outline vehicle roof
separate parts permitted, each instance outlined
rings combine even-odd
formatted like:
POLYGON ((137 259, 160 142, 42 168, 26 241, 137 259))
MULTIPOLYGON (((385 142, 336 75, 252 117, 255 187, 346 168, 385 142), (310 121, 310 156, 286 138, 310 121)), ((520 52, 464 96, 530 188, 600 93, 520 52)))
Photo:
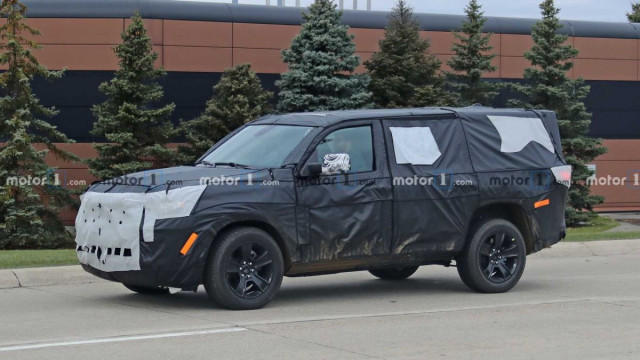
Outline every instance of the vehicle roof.
POLYGON ((377 109, 349 110, 318 112, 295 113, 268 115, 257 119, 250 123, 253 125, 288 125, 322 127, 327 127, 340 122, 376 118, 399 118, 420 116, 449 117, 460 117, 458 115, 483 113, 492 114, 522 112, 530 112, 529 110, 508 108, 509 109, 501 109, 474 105, 473 106, 458 108, 439 108, 433 107, 417 108, 395 109, 377 109))

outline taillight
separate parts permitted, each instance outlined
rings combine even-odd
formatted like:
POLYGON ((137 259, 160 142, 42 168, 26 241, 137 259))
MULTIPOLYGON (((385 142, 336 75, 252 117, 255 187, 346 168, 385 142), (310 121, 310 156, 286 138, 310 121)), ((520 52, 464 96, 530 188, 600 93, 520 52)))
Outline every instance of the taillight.
POLYGON ((557 182, 561 184, 567 186, 565 187, 570 188, 571 182, 572 169, 570 165, 565 165, 561 166, 553 167, 549 170, 551 170, 557 182))

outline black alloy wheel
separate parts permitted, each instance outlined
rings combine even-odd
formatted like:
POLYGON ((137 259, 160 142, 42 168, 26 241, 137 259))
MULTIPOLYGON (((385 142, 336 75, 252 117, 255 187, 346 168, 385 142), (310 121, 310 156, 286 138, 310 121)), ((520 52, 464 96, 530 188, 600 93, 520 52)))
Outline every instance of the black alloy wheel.
POLYGON ((227 231, 215 240, 210 251, 203 277, 203 283, 208 294, 214 302, 226 308, 236 310, 244 310, 261 308, 273 299, 280 287, 284 272, 284 262, 280 248, 273 238, 266 232, 260 229, 252 227, 242 227, 227 231))
POLYGON ((486 278, 490 281, 497 283, 502 283, 512 278, 517 272, 519 264, 519 258, 518 243, 515 239, 515 235, 503 230, 498 230, 487 236, 479 248, 480 266, 486 278))
POLYGON ((459 275, 465 284, 472 289, 480 292, 491 293, 499 293, 508 291, 518 283, 524 271, 527 251, 524 238, 517 227, 512 223, 504 219, 494 218, 478 224, 470 230, 469 238, 464 251, 456 260, 456 264, 459 275))
POLYGON ((257 297, 263 294, 269 287, 273 281, 274 269, 274 262, 273 255, 259 244, 252 242, 246 242, 236 248, 233 252, 227 263, 226 270, 226 278, 227 284, 239 297, 249 299, 257 297))

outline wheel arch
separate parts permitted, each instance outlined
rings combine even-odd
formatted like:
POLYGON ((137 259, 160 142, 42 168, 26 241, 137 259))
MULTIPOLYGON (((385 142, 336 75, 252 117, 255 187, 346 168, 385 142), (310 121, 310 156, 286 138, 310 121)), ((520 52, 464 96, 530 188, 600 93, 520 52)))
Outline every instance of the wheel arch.
POLYGON ((517 203, 507 202, 499 202, 482 205, 475 210, 471 218, 468 228, 467 240, 471 236, 476 227, 485 220, 493 218, 500 218, 511 222, 516 226, 523 236, 526 245, 527 255, 533 252, 535 237, 535 229, 533 217, 527 212, 523 206, 517 203))
POLYGON ((210 245, 209 252, 224 234, 235 229, 245 227, 252 227, 260 229, 268 233, 276 242, 281 252, 284 261, 285 273, 286 273, 291 264, 291 260, 289 255, 289 251, 286 246, 282 236, 274 226, 266 222, 258 220, 243 220, 239 221, 235 221, 227 224, 216 233, 210 245))

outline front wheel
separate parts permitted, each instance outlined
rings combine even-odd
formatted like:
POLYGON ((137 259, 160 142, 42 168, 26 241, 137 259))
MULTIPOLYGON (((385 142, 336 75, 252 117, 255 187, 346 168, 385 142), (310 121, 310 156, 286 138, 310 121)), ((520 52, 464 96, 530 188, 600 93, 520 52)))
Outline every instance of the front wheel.
POLYGON ((368 270, 371 274, 383 280, 404 280, 412 275, 418 270, 418 266, 412 266, 410 267, 393 268, 381 269, 376 269, 368 270))
POLYGON ((465 250, 456 262, 458 273, 465 284, 476 291, 487 293, 499 293, 508 291, 516 285, 523 273, 526 261, 526 248, 523 236, 515 225, 503 219, 490 219, 476 228, 465 250))
POLYGON ((229 309, 238 310, 244 310, 261 308, 273 299, 280 287, 284 271, 284 262, 279 246, 269 234, 260 229, 249 227, 244 227, 229 231, 217 240, 210 252, 203 280, 205 288, 209 296, 218 304, 229 309))

